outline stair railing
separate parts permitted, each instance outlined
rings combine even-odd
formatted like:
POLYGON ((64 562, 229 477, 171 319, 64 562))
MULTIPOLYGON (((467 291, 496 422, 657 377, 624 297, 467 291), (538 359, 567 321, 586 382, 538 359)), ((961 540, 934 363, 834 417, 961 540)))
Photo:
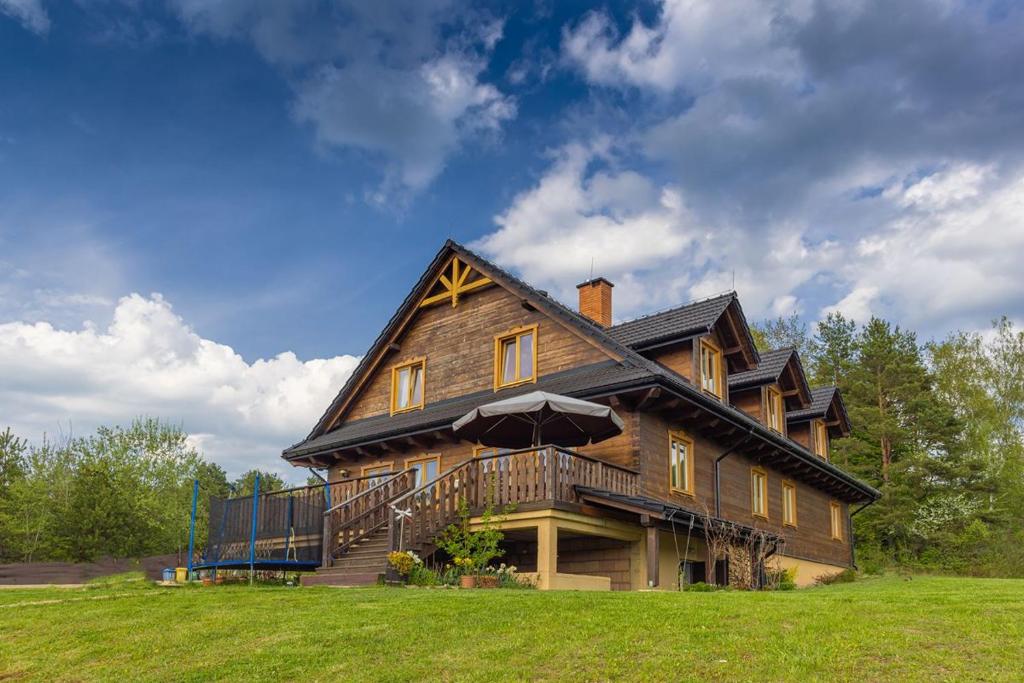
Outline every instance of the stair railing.
POLYGON ((388 523, 390 515, 388 504, 414 487, 416 471, 412 469, 380 475, 378 483, 335 505, 324 513, 324 523, 322 565, 329 568, 334 559, 354 544, 380 529, 388 523))

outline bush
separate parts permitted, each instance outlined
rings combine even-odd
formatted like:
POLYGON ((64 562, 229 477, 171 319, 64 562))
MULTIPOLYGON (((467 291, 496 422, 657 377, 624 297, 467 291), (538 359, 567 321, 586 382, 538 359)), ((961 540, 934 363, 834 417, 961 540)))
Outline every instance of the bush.
POLYGON ((772 570, 767 570, 767 579, 765 588, 771 590, 778 590, 785 591, 794 590, 796 587, 795 576, 796 578, 796 568, 772 570))
POLYGON ((456 567, 468 574, 476 574, 484 570, 491 560, 501 556, 505 552, 499 546, 505 535, 495 526, 493 519, 493 506, 488 504, 481 517, 480 530, 470 531, 470 514, 467 502, 463 497, 458 504, 459 523, 449 525, 435 540, 436 545, 450 556, 456 567))
POLYGON ((407 575, 407 580, 410 585, 421 586, 434 586, 441 585, 442 581, 438 572, 420 563, 413 565, 407 575))
POLYGON ((816 585, 829 585, 847 583, 851 583, 855 581, 857 577, 856 573, 853 569, 849 568, 839 573, 827 575, 822 575, 815 578, 816 585))
POLYGON ((400 575, 408 577, 416 567, 422 567, 422 560, 414 553, 410 551, 393 551, 388 554, 388 562, 400 575))
POLYGON ((722 587, 716 585, 708 584, 704 582, 696 582, 691 584, 686 584, 682 587, 684 591, 695 592, 712 592, 722 590, 722 587))

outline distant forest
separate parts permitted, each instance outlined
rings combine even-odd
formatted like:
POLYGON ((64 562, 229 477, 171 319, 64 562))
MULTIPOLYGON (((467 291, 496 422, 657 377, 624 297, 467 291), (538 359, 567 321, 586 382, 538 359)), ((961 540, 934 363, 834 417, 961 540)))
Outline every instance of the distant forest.
POLYGON ((995 321, 987 334, 957 331, 942 340, 920 343, 914 332, 875 317, 862 325, 833 313, 811 330, 796 316, 754 324, 755 340, 761 350, 789 347, 798 349, 811 386, 839 386, 852 423, 852 436, 832 442, 831 461, 881 490, 883 498, 854 518, 859 566, 868 571, 892 566, 975 575, 1024 576, 1024 336, 1005 317, 995 321))
MULTIPOLYGON (((797 347, 812 386, 838 385, 854 426, 851 437, 833 442, 832 461, 882 490, 884 498, 855 517, 858 564, 868 572, 893 567, 989 576, 1024 576, 1024 334, 1003 317, 986 334, 955 332, 943 340, 921 344, 913 332, 876 317, 861 325, 834 313, 811 329, 796 316, 754 324, 755 339, 761 349, 797 347)), ((94 435, 32 445, 9 429, 0 433, 0 561, 91 560, 101 556, 136 557, 176 551, 186 547, 192 479, 201 479, 203 494, 251 493, 255 469, 230 483, 223 469, 207 461, 188 444, 187 434, 176 426, 153 419, 138 419, 126 427, 100 428, 94 435)), ((261 489, 278 489, 285 485, 278 476, 262 472, 261 489)))

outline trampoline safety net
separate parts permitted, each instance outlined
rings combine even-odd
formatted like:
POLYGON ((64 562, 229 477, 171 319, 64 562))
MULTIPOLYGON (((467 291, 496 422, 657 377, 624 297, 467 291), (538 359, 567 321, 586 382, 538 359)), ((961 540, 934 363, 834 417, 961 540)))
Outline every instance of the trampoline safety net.
POLYGON ((233 568, 249 568, 251 558, 255 569, 313 568, 321 564, 323 517, 325 508, 324 487, 314 486, 259 494, 255 499, 252 495, 229 498, 210 496, 208 506, 208 541, 202 559, 193 566, 197 569, 212 567, 233 568), (255 530, 253 523, 254 503, 256 510, 255 530))

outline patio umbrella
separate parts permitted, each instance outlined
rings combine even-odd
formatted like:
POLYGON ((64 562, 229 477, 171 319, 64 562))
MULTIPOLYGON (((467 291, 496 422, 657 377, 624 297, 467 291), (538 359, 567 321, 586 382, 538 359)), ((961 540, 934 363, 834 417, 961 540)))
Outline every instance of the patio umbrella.
POLYGON ((610 407, 565 396, 538 391, 478 406, 455 422, 452 427, 456 435, 463 439, 491 447, 522 448, 547 444, 569 447, 595 443, 619 434, 623 431, 623 422, 610 407))

